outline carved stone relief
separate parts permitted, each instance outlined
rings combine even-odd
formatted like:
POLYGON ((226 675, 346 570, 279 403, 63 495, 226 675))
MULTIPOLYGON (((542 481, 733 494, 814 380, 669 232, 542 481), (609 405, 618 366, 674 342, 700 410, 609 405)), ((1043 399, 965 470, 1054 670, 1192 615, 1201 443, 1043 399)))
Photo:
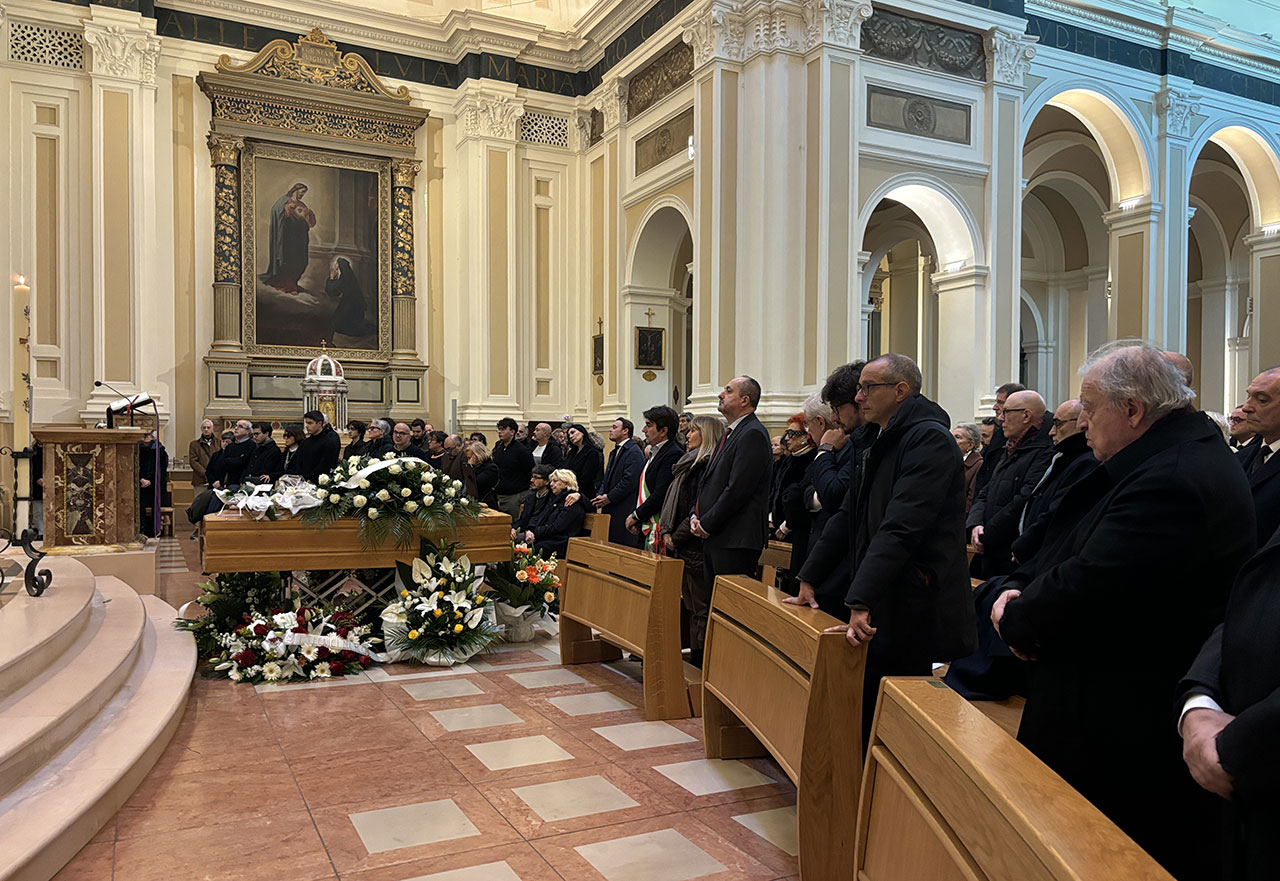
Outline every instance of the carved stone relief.
POLYGON ((871 56, 979 81, 986 82, 986 59, 983 35, 955 28, 914 19, 878 8, 861 26, 862 48, 871 56))
POLYGON ((1164 89, 1156 94, 1156 109, 1162 120, 1164 133, 1184 138, 1190 136, 1192 119, 1200 110, 1200 98, 1187 92, 1171 89, 1164 89))
POLYGON ((991 75, 994 82, 1020 87, 1036 53, 1035 38, 998 29, 994 29, 988 33, 986 41, 991 63, 991 75))
POLYGON ((688 108, 665 122, 658 128, 636 140, 635 161, 635 173, 638 175, 685 151, 689 137, 693 134, 694 118, 694 108, 688 108))
POLYGON ((91 49, 91 73, 98 76, 107 76, 136 81, 149 85, 155 85, 156 65, 161 47, 161 40, 152 33, 145 30, 117 25, 107 25, 89 20, 84 23, 84 39, 91 49))
POLYGON ((630 78, 627 99, 627 113, 629 119, 633 119, 662 99, 676 91, 691 79, 693 67, 693 49, 688 43, 680 42, 675 44, 656 58, 650 64, 630 78))
POLYGON ((967 144, 971 142, 971 117, 972 109, 969 105, 938 99, 870 84, 867 89, 867 124, 872 127, 939 140, 967 144))

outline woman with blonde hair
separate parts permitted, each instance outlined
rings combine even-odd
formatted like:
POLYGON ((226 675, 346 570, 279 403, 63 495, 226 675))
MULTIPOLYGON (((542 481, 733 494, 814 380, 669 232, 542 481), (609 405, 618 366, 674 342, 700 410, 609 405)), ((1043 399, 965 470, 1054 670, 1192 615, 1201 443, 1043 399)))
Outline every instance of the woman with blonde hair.
POLYGON ((492 460, 490 451, 484 443, 472 442, 466 446, 465 454, 467 462, 473 473, 476 487, 476 500, 490 507, 495 507, 497 503, 496 489, 499 476, 498 464, 492 460))
MULTIPOLYGON (((690 617, 690 631, 704 633, 708 611, 705 599, 710 594, 702 590, 704 575, 702 540, 693 534, 690 527, 690 518, 697 500, 700 484, 708 466, 726 431, 726 423, 719 417, 701 415, 693 418, 687 431, 687 450, 674 466, 672 482, 668 488, 660 515, 660 527, 667 553, 684 561, 682 601, 690 617)), ((700 651, 693 651, 689 661, 700 668, 702 660, 700 651)))
POLYGON ((580 497, 577 477, 572 470, 562 468, 552 471, 549 477, 551 497, 530 522, 524 538, 536 553, 544 557, 554 554, 562 559, 566 553, 569 538, 581 532, 586 512, 585 505, 580 497))

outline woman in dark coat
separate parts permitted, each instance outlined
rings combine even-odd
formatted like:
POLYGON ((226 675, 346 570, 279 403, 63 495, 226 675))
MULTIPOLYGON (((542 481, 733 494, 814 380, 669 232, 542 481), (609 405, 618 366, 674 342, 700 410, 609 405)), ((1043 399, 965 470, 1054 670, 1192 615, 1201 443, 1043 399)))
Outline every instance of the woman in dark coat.
POLYGON ((603 472, 603 453, 590 441, 586 428, 579 424, 571 424, 567 432, 569 446, 562 466, 575 474, 580 494, 587 499, 593 498, 596 494, 603 472))
POLYGON ((472 443, 467 446, 466 454, 467 460, 473 471, 476 488, 476 500, 490 507, 496 507, 497 501, 496 489, 499 477, 499 469, 497 463, 492 460, 490 452, 485 445, 478 443, 472 443))
POLYGON ((581 533, 586 512, 586 508, 574 473, 567 469, 557 469, 551 473, 550 484, 551 497, 545 505, 534 517, 525 534, 525 539, 531 543, 532 549, 546 559, 553 554, 562 559, 566 555, 569 539, 581 533), (574 500, 571 504, 567 499, 575 494, 574 500))
MULTIPOLYGON (((690 618, 690 630, 699 625, 705 630, 708 609, 704 600, 710 594, 702 590, 704 571, 702 539, 693 534, 690 527, 690 518, 696 504, 702 477, 726 429, 724 421, 717 417, 696 416, 687 430, 687 450, 673 467, 673 479, 668 488, 660 514, 660 528, 667 554, 684 561, 682 592, 683 605, 690 618)), ((690 662, 696 666, 701 666, 700 652, 691 653, 690 662)))
POLYGON ((365 320, 365 301, 362 289, 349 261, 345 258, 338 256, 325 286, 325 292, 330 298, 339 300, 331 321, 333 334, 343 334, 354 337, 363 337, 374 333, 377 328, 365 320))

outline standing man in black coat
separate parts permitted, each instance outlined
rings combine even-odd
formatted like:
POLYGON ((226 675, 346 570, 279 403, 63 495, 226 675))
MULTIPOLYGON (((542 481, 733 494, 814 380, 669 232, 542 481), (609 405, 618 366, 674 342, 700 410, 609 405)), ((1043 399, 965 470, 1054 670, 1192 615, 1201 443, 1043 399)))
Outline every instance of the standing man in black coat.
POLYGON ((1245 416, 1246 426, 1255 433, 1257 439, 1245 447, 1239 448, 1236 457, 1248 477, 1256 515, 1259 545, 1265 544, 1280 525, 1280 454, 1280 386, 1280 366, 1261 372, 1248 386, 1247 399, 1240 409, 1245 416))
POLYGON ((254 422, 251 438, 255 445, 245 470, 244 481, 256 484, 274 483, 273 473, 283 471, 283 453, 272 437, 272 425, 266 421, 254 422))
POLYGON ((1027 388, 1019 382, 1008 382, 997 388, 993 407, 996 421, 991 440, 983 449, 983 465, 977 476, 976 489, 979 490, 986 485, 1003 455, 1006 439, 1002 429, 1001 418, 1004 407, 1009 396, 1027 388))
POLYGON ((850 623, 841 628, 852 645, 868 645, 863 694, 863 747, 867 741, 881 678, 887 675, 929 675, 934 661, 950 660, 971 653, 976 646, 976 627, 964 544, 965 478, 961 453, 951 434, 948 414, 921 394, 922 376, 916 362, 903 354, 887 354, 868 363, 862 370, 857 398, 864 418, 881 428, 867 455, 852 512, 853 577, 845 597, 850 623))
POLYGON ((678 415, 671 407, 661 405, 644 411, 643 434, 652 451, 641 471, 635 510, 626 517, 625 525, 628 531, 642 536, 643 547, 658 553, 662 552, 657 518, 661 511, 667 490, 673 479, 673 468, 684 453, 684 448, 676 438, 678 415))
POLYGON ((1032 557, 1039 548, 1052 515, 1069 489, 1100 465, 1088 446, 1086 435, 1079 425, 1081 405, 1078 399, 1072 399, 1061 404, 1054 413, 1049 434, 1054 443, 1052 461, 1039 482, 1033 489, 1020 521, 1018 535, 1011 548, 1016 561, 1024 562, 1032 557))
POLYGON ((1044 399, 1035 391, 1023 390, 1009 396, 998 419, 1002 426, 1005 439, 1004 451, 988 482, 977 491, 966 522, 975 549, 982 554, 982 578, 989 578, 1013 571, 1011 546, 1018 533, 1018 525, 1030 495, 1048 467, 1053 455, 1049 436, 1042 426, 1046 409, 1044 399))
MULTIPOLYGON (((1280 630, 1280 536, 1279 532, 1242 568, 1231 589, 1224 621, 1212 634, 1179 687, 1179 729, 1183 743, 1183 757, 1196 783, 1226 800, 1223 845, 1224 881, 1263 881, 1275 878, 1280 861, 1280 768, 1275 749, 1280 740, 1280 642, 1274 637, 1280 630)), ((1194 843, 1197 849, 1212 850, 1210 830, 1203 830, 1194 843)))
POLYGON ((1197 790, 1182 770, 1181 745, 1169 715, 1169 700, 1195 654, 1222 617, 1231 580, 1253 551, 1256 536, 1246 481, 1215 424, 1189 408, 1194 393, 1157 348, 1145 343, 1118 341, 1093 352, 1082 368, 1081 423, 1100 466, 1068 491, 1054 514, 1038 554, 1008 577, 990 618, 1011 650, 1034 660, 1018 739, 1089 800, 1177 878, 1204 878, 1212 868, 1196 864, 1196 851, 1188 846, 1212 821, 1210 800, 1197 790))
POLYGON ((638 540, 627 528, 626 519, 635 509, 642 471, 646 462, 642 448, 633 438, 633 422, 624 418, 618 418, 612 423, 608 438, 617 446, 611 451, 598 494, 589 501, 591 506, 610 516, 609 529, 609 542, 632 547, 638 547, 638 540))
POLYGON ((341 441, 338 435, 330 425, 322 412, 314 410, 304 413, 303 424, 307 437, 297 455, 299 473, 307 480, 313 483, 317 481, 320 474, 327 473, 335 467, 339 458, 341 447, 341 441))
POLYGON ((504 417, 498 421, 497 426, 499 439, 491 451, 491 459, 498 467, 498 481, 496 487, 496 508, 510 515, 513 521, 518 517, 521 498, 528 488, 531 473, 535 463, 529 447, 517 439, 518 424, 512 417, 504 417))
MULTIPOLYGON (((709 607, 717 575, 755 575, 760 555, 767 542, 768 505, 772 464, 772 443, 767 431, 755 414, 761 395, 760 384, 750 376, 739 376, 729 381, 719 394, 718 410, 728 423, 728 427, 704 474, 690 523, 693 534, 703 540, 704 564, 703 605, 709 607)), ((705 626, 699 633, 691 632, 691 664, 701 666, 705 637, 705 626)))
POLYGON ((830 408, 838 427, 821 435, 817 454, 810 465, 805 495, 807 507, 815 511, 808 548, 800 558, 793 547, 792 558, 798 581, 798 596, 784 601, 817 608, 842 620, 848 612, 844 602, 852 576, 852 554, 853 514, 857 486, 864 456, 878 435, 879 425, 866 421, 856 399, 865 362, 857 361, 838 367, 828 378, 821 393, 830 408))
POLYGON ((243 481, 250 458, 255 447, 251 438, 252 426, 249 420, 238 420, 233 427, 234 441, 222 451, 219 474, 210 484, 215 489, 229 489, 238 487, 243 481))

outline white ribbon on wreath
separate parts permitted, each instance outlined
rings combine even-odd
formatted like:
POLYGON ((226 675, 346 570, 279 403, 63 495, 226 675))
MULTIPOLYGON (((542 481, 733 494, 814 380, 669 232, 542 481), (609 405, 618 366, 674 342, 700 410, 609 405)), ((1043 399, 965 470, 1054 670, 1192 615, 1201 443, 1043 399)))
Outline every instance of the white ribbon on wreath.
POLYGON ((308 645, 324 647, 334 652, 339 652, 345 650, 367 656, 379 663, 387 663, 393 660, 391 655, 373 651, 367 647, 335 635, 317 635, 298 633, 287 631, 284 635, 283 640, 286 645, 308 645))
POLYGON ((419 457, 406 456, 388 460, 381 460, 369 465, 364 466, 345 481, 336 484, 337 487, 348 489, 355 489, 359 487, 359 482, 377 472, 388 468, 394 465, 402 465, 406 463, 417 463, 421 465, 430 465, 419 457))

